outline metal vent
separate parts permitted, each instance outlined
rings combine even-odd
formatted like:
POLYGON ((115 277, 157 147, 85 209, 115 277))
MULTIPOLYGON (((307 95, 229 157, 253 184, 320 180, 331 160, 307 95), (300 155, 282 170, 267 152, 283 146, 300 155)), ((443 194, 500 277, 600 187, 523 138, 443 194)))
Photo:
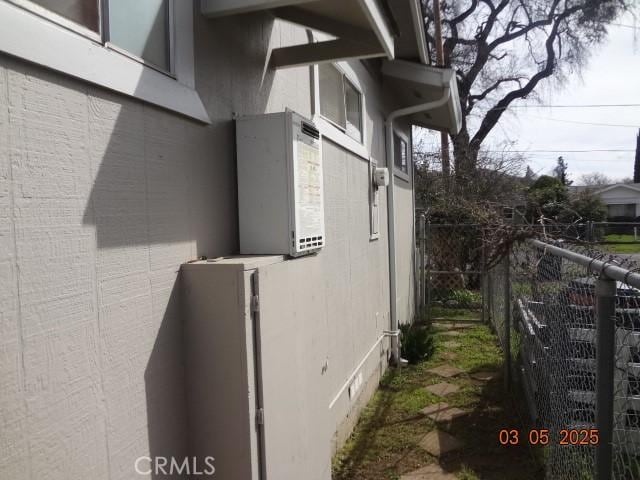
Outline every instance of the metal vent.
POLYGON ((319 139, 319 131, 312 125, 305 122, 302 122, 302 132, 309 136, 310 136, 316 139, 319 139))

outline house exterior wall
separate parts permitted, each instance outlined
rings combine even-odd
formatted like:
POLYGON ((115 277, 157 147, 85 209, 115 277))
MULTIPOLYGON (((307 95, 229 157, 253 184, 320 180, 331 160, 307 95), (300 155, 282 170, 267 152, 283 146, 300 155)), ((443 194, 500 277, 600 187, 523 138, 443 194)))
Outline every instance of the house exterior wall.
POLYGON ((604 192, 599 193, 600 198, 606 205, 621 204, 635 204, 635 216, 640 216, 640 192, 620 186, 604 192))
MULTIPOLYGON (((195 14, 196 85, 213 124, 206 126, 166 111, 0 54, 0 367, 0 478, 95 479, 131 479, 135 459, 141 456, 187 455, 179 265, 201 256, 213 257, 232 254, 238 251, 233 115, 281 111, 288 107, 308 117, 312 114, 311 81, 308 67, 274 72, 264 67, 270 49, 307 41, 306 31, 260 14, 209 20, 195 14)), ((329 299, 325 321, 331 391, 337 391, 389 323, 386 197, 381 193, 380 240, 369 241, 368 162, 330 142, 323 141, 327 245, 317 257, 306 261, 320 263, 323 274, 322 294, 329 299)), ((412 315, 411 246, 408 230, 413 218, 410 187, 397 188, 398 303, 401 323, 412 315)), ((359 62, 352 63, 366 94, 367 145, 380 166, 385 164, 383 130, 384 101, 378 81, 359 62)), ((331 411, 331 430, 338 444, 352 425, 347 419, 364 399, 341 397, 331 411)), ((361 369, 365 380, 381 375, 378 359, 366 361, 361 369)))

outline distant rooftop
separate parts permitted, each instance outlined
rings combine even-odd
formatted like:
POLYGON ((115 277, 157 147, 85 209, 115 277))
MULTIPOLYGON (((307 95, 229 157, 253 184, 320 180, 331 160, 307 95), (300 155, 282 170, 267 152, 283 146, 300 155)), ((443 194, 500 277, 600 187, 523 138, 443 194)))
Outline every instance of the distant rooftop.
POLYGON ((614 184, 594 185, 583 185, 569 186, 568 189, 570 193, 579 193, 588 190, 595 192, 599 192, 606 189, 621 185, 628 187, 632 187, 640 192, 640 183, 612 183, 614 184))

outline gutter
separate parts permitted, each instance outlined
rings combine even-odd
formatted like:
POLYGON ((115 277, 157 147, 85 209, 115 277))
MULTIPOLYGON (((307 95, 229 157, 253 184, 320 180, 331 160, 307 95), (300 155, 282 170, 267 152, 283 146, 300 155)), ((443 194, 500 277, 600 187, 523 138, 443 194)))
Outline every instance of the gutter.
POLYGON ((400 366, 399 333, 397 313, 397 284, 396 261, 395 234, 394 190, 395 180, 395 175, 393 123, 397 118, 431 110, 440 107, 448 102, 451 94, 449 87, 445 87, 441 98, 437 100, 392 111, 387 117, 385 122, 386 132, 386 150, 387 166, 390 171, 390 181, 387 190, 387 221, 388 233, 389 267, 390 326, 392 358, 396 366, 400 366))

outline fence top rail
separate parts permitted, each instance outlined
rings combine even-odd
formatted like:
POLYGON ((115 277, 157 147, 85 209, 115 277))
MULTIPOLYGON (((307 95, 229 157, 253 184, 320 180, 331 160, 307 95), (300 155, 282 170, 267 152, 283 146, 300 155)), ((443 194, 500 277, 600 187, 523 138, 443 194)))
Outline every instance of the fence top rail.
POLYGON ((594 225, 614 225, 612 226, 621 225, 627 225, 640 226, 640 222, 597 222, 593 221, 595 222, 590 222, 594 225))
POLYGON ((527 239, 528 243, 541 249, 585 267, 594 273, 601 274, 611 279, 619 281, 632 286, 636 288, 640 288, 640 274, 605 261, 599 260, 556 246, 534 239, 527 239))

